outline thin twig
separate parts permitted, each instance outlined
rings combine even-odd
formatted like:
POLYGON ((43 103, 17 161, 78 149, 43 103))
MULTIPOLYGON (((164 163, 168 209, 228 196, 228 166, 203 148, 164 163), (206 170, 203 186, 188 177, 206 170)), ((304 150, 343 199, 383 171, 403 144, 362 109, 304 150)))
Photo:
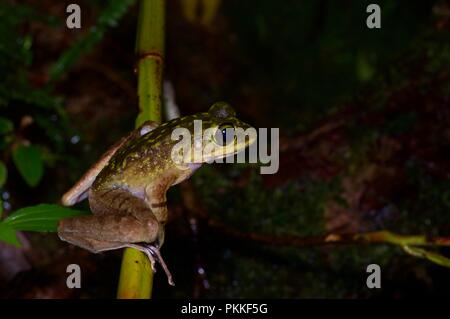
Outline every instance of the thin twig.
POLYGON ((191 182, 187 181, 182 184, 182 196, 185 207, 193 214, 195 214, 207 222, 208 226, 224 235, 237 239, 242 240, 242 239, 269 245, 278 246, 305 247, 317 246, 348 245, 387 244, 396 245, 402 247, 407 253, 416 257, 424 258, 442 266, 450 267, 450 259, 447 258, 435 252, 431 252, 417 247, 435 247, 450 246, 450 237, 431 237, 424 235, 401 235, 385 230, 363 233, 352 233, 344 234, 332 233, 323 235, 315 236, 275 235, 262 234, 253 232, 246 232, 238 230, 210 217, 205 208, 199 202, 195 194, 194 188, 191 182))

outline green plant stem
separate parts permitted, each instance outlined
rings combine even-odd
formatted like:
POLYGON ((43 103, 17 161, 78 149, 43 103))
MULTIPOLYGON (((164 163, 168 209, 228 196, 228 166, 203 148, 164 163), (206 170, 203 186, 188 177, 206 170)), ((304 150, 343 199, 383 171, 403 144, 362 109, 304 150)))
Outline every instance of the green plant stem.
POLYGON ((164 60, 164 0, 142 0, 138 24, 137 46, 136 50, 139 58, 137 67, 138 77, 138 93, 140 113, 137 118, 137 126, 148 120, 161 122, 161 113, 162 79, 164 60))
MULTIPOLYGON (((137 40, 136 51, 138 55, 138 62, 137 67, 138 79, 139 114, 136 120, 136 127, 148 120, 152 120, 161 123, 161 118, 162 77, 164 62, 164 34, 165 12, 165 0, 141 0, 140 4, 137 33, 137 40)), ((146 299, 150 299, 152 291, 153 275, 148 258, 141 252, 131 248, 127 248, 124 252, 121 269, 117 298, 122 299, 129 299, 133 298, 146 299)))

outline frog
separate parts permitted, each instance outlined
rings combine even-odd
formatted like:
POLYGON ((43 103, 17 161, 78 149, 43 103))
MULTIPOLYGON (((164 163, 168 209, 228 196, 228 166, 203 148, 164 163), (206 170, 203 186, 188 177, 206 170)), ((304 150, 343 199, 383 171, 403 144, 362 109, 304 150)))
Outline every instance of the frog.
POLYGON ((164 242, 165 226, 168 219, 168 212, 166 194, 169 188, 186 180, 202 165, 216 159, 227 157, 242 151, 254 142, 256 138, 252 135, 237 139, 238 127, 242 132, 252 127, 237 118, 235 110, 226 102, 217 102, 212 105, 208 111, 173 119, 160 125, 152 121, 147 121, 114 144, 87 171, 62 197, 61 201, 64 206, 72 206, 88 198, 91 215, 80 216, 63 219, 58 224, 57 234, 61 240, 95 253, 124 248, 134 248, 145 253, 151 264, 152 270, 156 271, 155 263, 159 263, 166 273, 170 285, 174 285, 172 276, 160 253, 160 249, 164 242), (194 148, 198 147, 198 139, 194 133, 188 141, 189 152, 174 152, 182 156, 175 156, 173 151, 180 139, 173 136, 174 129, 183 128, 190 133, 194 132, 196 122, 201 124, 202 131, 214 132, 206 138, 202 137, 202 152, 200 157, 188 156, 184 153, 194 154, 194 148))

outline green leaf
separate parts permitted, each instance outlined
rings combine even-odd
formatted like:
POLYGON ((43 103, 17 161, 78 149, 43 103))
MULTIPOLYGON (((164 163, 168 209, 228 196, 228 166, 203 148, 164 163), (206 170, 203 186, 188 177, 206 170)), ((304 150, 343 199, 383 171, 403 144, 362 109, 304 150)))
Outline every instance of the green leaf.
POLYGON ((12 227, 4 223, 0 223, 0 241, 3 241, 9 244, 13 245, 17 247, 20 247, 20 243, 17 237, 16 232, 12 227))
POLYGON ((6 166, 2 163, 4 162, 0 162, 0 187, 1 187, 5 184, 7 177, 7 171, 6 166))
POLYGON ((10 120, 3 117, 0 117, 0 135, 3 134, 5 134, 11 132, 13 129, 13 124, 10 120))
POLYGON ((22 176, 29 186, 34 187, 39 183, 43 175, 43 162, 40 150, 36 147, 31 145, 27 146, 26 145, 22 145, 14 149, 13 154, 13 160, 15 165, 22 176))
POLYGON ((5 219, 3 223, 11 227, 16 230, 29 231, 56 232, 58 223, 61 219, 72 217, 91 214, 89 212, 85 211, 76 210, 57 205, 49 204, 39 204, 39 205, 22 208, 16 211, 5 219))

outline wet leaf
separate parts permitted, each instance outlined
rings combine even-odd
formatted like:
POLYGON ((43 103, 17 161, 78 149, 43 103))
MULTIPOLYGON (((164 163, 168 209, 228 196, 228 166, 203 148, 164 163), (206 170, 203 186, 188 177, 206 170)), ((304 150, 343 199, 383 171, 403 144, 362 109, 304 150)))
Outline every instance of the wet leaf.
POLYGON ((6 218, 3 223, 11 227, 16 230, 29 231, 41 231, 56 232, 58 223, 61 219, 89 214, 89 212, 85 211, 76 210, 53 204, 40 204, 35 206, 26 207, 18 210, 6 218))
POLYGON ((3 117, 0 117, 0 134, 5 134, 11 132, 13 129, 13 124, 10 120, 3 117))
POLYGON ((36 147, 31 145, 27 146, 26 145, 22 145, 14 149, 13 154, 13 161, 19 172, 29 186, 34 187, 39 183, 43 175, 44 166, 40 150, 36 147))
POLYGON ((19 242, 17 237, 16 232, 12 227, 4 223, 0 223, 0 241, 3 241, 9 244, 13 245, 17 247, 20 247, 20 242, 19 242))
POLYGON ((0 187, 1 187, 5 184, 7 177, 7 171, 6 167, 3 162, 0 162, 0 187))

